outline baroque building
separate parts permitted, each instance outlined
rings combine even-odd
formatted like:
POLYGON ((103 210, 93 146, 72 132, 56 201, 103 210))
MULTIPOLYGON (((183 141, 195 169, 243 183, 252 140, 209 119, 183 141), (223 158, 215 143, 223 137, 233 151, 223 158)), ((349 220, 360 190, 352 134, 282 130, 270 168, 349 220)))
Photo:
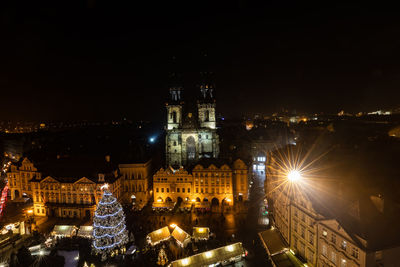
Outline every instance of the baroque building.
POLYGON ((219 138, 216 129, 216 116, 215 85, 208 79, 209 73, 203 73, 204 78, 199 87, 199 93, 197 99, 197 106, 191 105, 184 99, 184 92, 183 87, 176 85, 170 87, 170 98, 166 105, 167 111, 166 144, 166 166, 187 166, 202 158, 217 158, 219 153, 219 138))
POLYGON ((151 159, 142 163, 119 164, 119 169, 122 176, 123 182, 123 197, 122 201, 126 203, 133 203, 136 207, 141 208, 147 203, 151 195, 149 191, 150 184, 151 178, 151 159))
POLYGON ((282 163, 282 155, 286 150, 278 150, 268 154, 265 188, 266 196, 274 224, 286 246, 289 250, 308 266, 328 267, 393 266, 399 261, 396 256, 400 251, 400 245, 399 241, 400 232, 392 226, 397 219, 397 215, 391 218, 390 211, 386 212, 384 208, 384 201, 382 197, 345 194, 336 187, 339 183, 335 180, 334 185, 323 179, 319 180, 314 178, 310 182, 304 177, 294 185, 283 182, 282 163))
POLYGON ((176 203, 181 203, 185 206, 191 206, 193 203, 195 207, 208 208, 212 206, 233 206, 234 201, 244 201, 248 199, 248 169, 242 160, 238 159, 230 166, 225 163, 212 160, 211 161, 203 160, 199 162, 190 170, 184 168, 174 169, 171 166, 166 169, 162 168, 154 174, 153 179, 155 207, 168 207, 172 206, 176 203))
POLYGON ((100 187, 106 183, 109 183, 109 189, 122 203, 131 204, 137 204, 138 208, 146 204, 150 196, 149 187, 149 183, 151 168, 151 160, 141 163, 123 164, 117 165, 111 162, 110 157, 107 155, 105 159, 93 159, 65 160, 63 159, 51 160, 42 166, 36 167, 29 159, 25 158, 18 162, 11 165, 7 175, 11 194, 11 199, 15 200, 23 196, 30 197, 33 201, 33 211, 35 216, 41 216, 75 218, 92 218, 98 202, 101 198, 102 194, 100 187))

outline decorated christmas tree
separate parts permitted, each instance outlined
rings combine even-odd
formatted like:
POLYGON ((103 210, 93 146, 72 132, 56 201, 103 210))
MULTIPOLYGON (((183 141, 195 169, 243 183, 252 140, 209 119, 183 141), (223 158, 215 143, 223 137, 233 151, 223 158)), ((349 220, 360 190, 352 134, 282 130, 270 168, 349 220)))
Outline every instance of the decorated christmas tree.
POLYGON ((128 242, 128 237, 125 222, 125 216, 121 205, 108 189, 108 184, 102 186, 103 192, 102 198, 99 202, 93 220, 93 249, 96 254, 100 254, 103 261, 108 257, 118 253, 118 250, 123 249, 125 244, 128 242))

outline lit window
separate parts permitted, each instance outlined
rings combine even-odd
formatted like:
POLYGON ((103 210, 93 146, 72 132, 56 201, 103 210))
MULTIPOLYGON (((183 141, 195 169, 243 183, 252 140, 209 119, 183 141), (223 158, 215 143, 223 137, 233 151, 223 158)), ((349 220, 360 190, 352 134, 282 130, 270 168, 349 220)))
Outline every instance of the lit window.
POLYGON ((346 250, 347 246, 347 242, 343 240, 341 246, 343 250, 346 250))
POLYGON ((352 256, 356 258, 357 260, 359 256, 359 253, 358 248, 353 247, 352 250, 352 256))
POLYGON ((335 252, 331 252, 331 260, 335 265, 336 263, 336 253, 335 252))
POLYGON ((327 231, 324 229, 322 233, 322 234, 325 238, 327 235, 327 231))
POLYGON ((341 262, 341 267, 346 267, 347 265, 347 263, 345 259, 342 259, 341 262))
POLYGON ((327 246, 324 244, 322 247, 322 254, 325 256, 327 256, 327 246))

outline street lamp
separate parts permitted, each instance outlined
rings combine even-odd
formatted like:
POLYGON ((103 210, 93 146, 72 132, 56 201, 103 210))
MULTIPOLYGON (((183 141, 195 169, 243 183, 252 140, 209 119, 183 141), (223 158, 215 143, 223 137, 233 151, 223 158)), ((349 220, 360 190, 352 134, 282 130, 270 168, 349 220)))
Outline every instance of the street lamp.
POLYGON ((288 173, 287 177, 290 182, 296 182, 300 180, 301 178, 301 173, 297 170, 292 170, 288 173))

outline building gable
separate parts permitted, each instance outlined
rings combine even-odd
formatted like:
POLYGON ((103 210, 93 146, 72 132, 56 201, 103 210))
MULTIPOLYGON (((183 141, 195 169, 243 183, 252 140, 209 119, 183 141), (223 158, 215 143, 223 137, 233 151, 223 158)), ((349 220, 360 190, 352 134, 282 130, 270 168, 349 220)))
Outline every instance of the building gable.
POLYGON ((96 183, 91 180, 85 177, 83 177, 79 179, 75 182, 73 183, 76 184, 94 184, 96 183))
POLYGON ((359 242, 358 240, 354 240, 345 230, 343 227, 341 227, 338 221, 334 219, 329 219, 331 220, 325 220, 321 221, 321 223, 322 227, 326 227, 325 226, 329 228, 340 235, 347 240, 351 240, 352 242, 357 244, 359 242))
POLYGON ((52 177, 50 176, 48 176, 46 177, 39 182, 41 183, 45 182, 56 183, 61 183, 52 177))

